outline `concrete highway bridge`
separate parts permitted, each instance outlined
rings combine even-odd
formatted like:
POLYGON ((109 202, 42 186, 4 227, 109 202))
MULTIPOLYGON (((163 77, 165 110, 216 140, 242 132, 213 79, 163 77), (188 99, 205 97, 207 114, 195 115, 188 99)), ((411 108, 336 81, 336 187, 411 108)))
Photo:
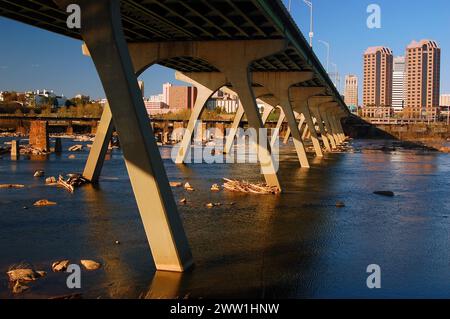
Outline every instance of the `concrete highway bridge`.
MULTIPOLYGON (((309 165, 299 127, 307 125, 317 157, 323 156, 323 150, 330 151, 345 140, 340 120, 349 114, 347 107, 324 69, 283 4, 280 0, 95 0, 1 0, 0 15, 12 19, 83 41, 83 53, 92 58, 106 94, 109 105, 105 109, 99 124, 96 137, 83 174, 94 183, 99 176, 113 126, 118 131, 129 176, 157 270, 184 271, 193 264, 191 252, 155 139, 152 132, 137 81, 137 76, 154 64, 159 64, 176 70, 176 77, 198 87, 198 96, 176 160, 182 164, 197 119, 201 116, 206 100, 218 89, 224 86, 238 95, 241 103, 226 141, 225 152, 230 151, 238 124, 245 113, 249 127, 255 128, 258 135, 271 108, 279 107, 282 111, 281 121, 286 120, 292 136, 301 167, 307 169, 309 165), (67 24, 67 7, 75 3, 81 10, 81 28, 69 28, 67 24), (259 98, 271 106, 261 117, 255 99, 259 98)), ((263 143, 259 139, 258 151, 262 172, 267 184, 282 189, 275 169, 270 143, 263 143)))

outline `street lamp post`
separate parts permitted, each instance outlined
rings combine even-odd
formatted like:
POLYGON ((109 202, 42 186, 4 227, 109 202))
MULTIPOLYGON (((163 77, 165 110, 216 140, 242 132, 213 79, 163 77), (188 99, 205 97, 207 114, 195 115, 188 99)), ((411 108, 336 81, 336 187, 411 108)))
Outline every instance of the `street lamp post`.
POLYGON ((306 5, 310 8, 310 29, 309 36, 310 42, 309 42, 311 49, 313 46, 313 35, 314 37, 313 28, 313 5, 312 0, 303 0, 306 5))
POLYGON ((326 70, 328 74, 329 72, 329 66, 330 50, 330 44, 328 42, 321 40, 319 40, 319 42, 325 45, 327 49, 327 65, 326 70))
POLYGON ((339 89, 338 86, 338 71, 337 64, 333 63, 330 64, 333 66, 334 70, 334 83, 336 88, 339 89))

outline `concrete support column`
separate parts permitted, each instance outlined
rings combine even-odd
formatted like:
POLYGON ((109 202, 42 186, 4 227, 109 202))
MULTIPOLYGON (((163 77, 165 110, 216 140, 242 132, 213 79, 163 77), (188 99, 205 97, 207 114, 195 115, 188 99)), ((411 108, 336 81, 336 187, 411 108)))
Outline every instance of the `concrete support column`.
POLYGON ((319 108, 320 115, 322 118, 324 122, 324 126, 327 132, 327 136, 330 141, 333 150, 337 148, 337 142, 334 135, 333 134, 331 123, 328 116, 328 112, 319 108))
MULTIPOLYGON (((305 121, 305 118, 303 114, 299 114, 298 112, 294 111, 294 113, 297 121, 298 120, 299 120, 298 124, 298 128, 299 132, 302 132, 303 130, 302 128, 305 121)), ((283 139, 283 143, 286 144, 287 144, 291 133, 290 127, 288 126, 285 134, 283 139)))
POLYGON ((302 139, 304 140, 308 139, 309 132, 309 128, 308 125, 306 125, 302 133, 302 139))
POLYGON ((112 113, 108 103, 106 103, 98 126, 96 136, 92 145, 83 173, 83 177, 90 181, 92 183, 97 183, 100 176, 106 154, 108 150, 109 144, 111 140, 113 129, 112 113))
POLYGON ((239 125, 244 115, 244 109, 243 107, 240 103, 237 109, 237 110, 230 128, 229 127, 228 133, 226 137, 226 140, 224 148, 224 153, 228 154, 229 153, 231 152, 231 149, 233 145, 235 136, 236 136, 239 125))
POLYGON ((337 123, 339 131, 339 133, 341 137, 342 141, 345 141, 347 138, 343 129, 342 123, 341 120, 346 116, 344 111, 339 111, 337 115, 337 123))
POLYGON ((11 159, 13 160, 17 160, 19 158, 20 152, 20 141, 18 140, 12 140, 11 143, 11 159))
MULTIPOLYGON (((239 125, 241 122, 244 115, 244 109, 242 105, 243 104, 239 104, 231 126, 228 131, 224 148, 224 153, 229 154, 234 143, 235 136, 236 136, 239 125)), ((253 91, 255 98, 261 97, 262 96, 270 94, 267 89, 263 87, 253 87, 253 91)), ((232 95, 237 93, 226 87, 224 87, 223 90, 224 92, 232 95)), ((267 119, 262 118, 263 125, 267 119)))
POLYGON ((70 121, 69 120, 68 125, 66 129, 66 134, 69 135, 73 135, 74 131, 73 130, 72 122, 70 121))
POLYGON ((318 109, 316 109, 312 112, 314 112, 322 139, 323 142, 325 146, 326 150, 330 152, 332 149, 332 145, 330 139, 329 139, 324 125, 323 120, 318 109))
POLYGON ((256 72, 253 78, 255 82, 264 86, 277 98, 282 109, 293 137, 295 147, 301 167, 308 168, 310 167, 306 154, 305 148, 299 131, 291 103, 289 90, 292 86, 309 80, 313 78, 313 72, 256 72))
POLYGON ((62 142, 60 137, 56 137, 55 140, 54 151, 57 155, 58 154, 62 153, 62 142))
POLYGON ((93 121, 91 125, 90 133, 92 134, 96 134, 97 132, 98 127, 98 123, 97 121, 93 121))
POLYGON ((303 138, 311 138, 315 152, 318 157, 323 157, 323 153, 318 134, 317 133, 315 124, 314 124, 309 103, 309 99, 320 94, 325 94, 325 87, 296 87, 291 89, 291 95, 293 99, 295 108, 299 113, 300 111, 305 118, 305 120, 307 127, 305 129, 303 138))
POLYGON ((275 130, 279 133, 277 134, 272 135, 271 140, 271 147, 273 147, 275 143, 277 138, 280 134, 281 130, 281 127, 285 119, 285 115, 282 109, 281 108, 280 113, 276 126, 275 130))
POLYGON ((193 262, 190 250, 165 171, 153 133, 148 122, 148 117, 134 71, 121 23, 120 0, 100 0, 96 1, 82 0, 54 0, 64 12, 68 4, 73 3, 78 4, 81 8, 81 34, 91 55, 104 88, 120 138, 127 169, 155 263, 157 270, 178 271, 183 271, 190 267, 193 262))
POLYGON ((30 123, 29 142, 32 147, 39 150, 47 152, 49 151, 49 143, 48 126, 48 122, 46 121, 31 121, 30 123))
POLYGON ((343 141, 341 134, 340 136, 340 131, 337 122, 338 120, 335 113, 336 112, 330 111, 329 114, 330 119, 333 130, 333 135, 334 135, 338 145, 341 145, 343 141))
POLYGON ((267 121, 267 120, 271 113, 274 109, 275 108, 267 103, 265 103, 263 112, 262 117, 262 121, 264 125, 267 121))
POLYGON ((332 143, 329 137, 323 122, 323 119, 321 115, 319 110, 319 106, 324 103, 331 102, 334 98, 330 96, 313 96, 308 99, 308 104, 316 119, 316 122, 318 126, 322 139, 323 142, 327 151, 331 151, 332 149, 332 144, 335 142, 332 143))
POLYGON ((338 110, 339 105, 335 102, 330 102, 322 105, 324 112, 327 123, 328 121, 327 129, 329 129, 329 133, 332 135, 337 146, 341 144, 342 142, 340 137, 338 134, 338 130, 336 125, 335 116, 335 115, 338 110))
POLYGON ((177 165, 183 163, 189 153, 188 151, 191 143, 192 137, 196 128, 196 124, 200 118, 203 112, 205 104, 212 94, 226 84, 226 79, 223 73, 218 72, 214 73, 182 73, 177 71, 175 75, 176 79, 182 81, 192 84, 197 88, 197 97, 191 113, 190 118, 177 154, 176 161, 177 165))
MULTIPOLYGON (((173 124, 173 129, 171 139, 176 142, 178 143, 179 142, 183 139, 184 131, 184 122, 182 121, 174 121, 173 124)), ((200 140, 202 136, 203 135, 200 135, 200 140)))
POLYGON ((263 136, 261 135, 260 128, 263 128, 263 124, 261 118, 252 89, 250 79, 246 79, 240 75, 236 74, 236 78, 232 78, 233 87, 238 95, 245 111, 248 120, 249 126, 255 130, 256 136, 258 143, 258 156, 261 166, 262 172, 268 185, 275 186, 282 189, 277 176, 277 169, 275 166, 274 159, 271 153, 271 148, 268 144, 267 136, 263 137, 267 140, 264 143, 262 140, 263 136))

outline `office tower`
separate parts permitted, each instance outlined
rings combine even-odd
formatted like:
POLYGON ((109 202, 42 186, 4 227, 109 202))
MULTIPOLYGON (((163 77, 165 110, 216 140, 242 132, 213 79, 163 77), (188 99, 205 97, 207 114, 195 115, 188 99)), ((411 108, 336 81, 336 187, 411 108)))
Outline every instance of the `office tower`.
POLYGON ((419 42, 414 41, 406 48, 406 73, 407 93, 406 106, 410 109, 418 110, 431 109, 439 106, 440 80, 440 49, 435 41, 427 40, 422 40, 419 42))
POLYGON ((377 47, 371 47, 366 50, 364 54, 364 73, 363 96, 363 106, 392 106, 392 86, 393 64, 393 56, 392 51, 388 48, 379 46, 377 47))
POLYGON ((347 75, 345 78, 345 88, 344 92, 345 102, 350 108, 357 108, 358 104, 358 79, 356 75, 347 75))
POLYGON ((405 106, 406 102, 406 84, 405 61, 405 56, 396 56, 393 61, 393 77, 392 100, 392 105, 394 112, 398 112, 402 111, 405 106))

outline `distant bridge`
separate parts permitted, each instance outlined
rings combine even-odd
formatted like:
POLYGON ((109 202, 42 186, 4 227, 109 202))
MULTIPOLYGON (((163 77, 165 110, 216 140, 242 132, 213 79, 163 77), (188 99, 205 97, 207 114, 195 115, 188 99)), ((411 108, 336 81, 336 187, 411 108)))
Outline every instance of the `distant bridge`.
POLYGON ((5 119, 28 120, 51 121, 99 121, 101 117, 91 117, 85 116, 81 117, 71 116, 58 116, 57 114, 53 115, 47 115, 49 114, 44 115, 36 114, 28 115, 30 114, 19 114, 21 115, 15 114, 0 114, 0 120, 5 119))
POLYGON ((437 123, 441 123, 441 122, 431 118, 430 119, 424 118, 397 118, 388 117, 384 118, 362 118, 372 124, 377 125, 396 125, 417 124, 424 124, 437 123))
MULTIPOLYGON (((153 133, 149 128, 147 115, 136 77, 153 64, 159 64, 175 69, 178 78, 197 86, 198 95, 177 160, 180 164, 184 161, 196 120, 200 117, 207 99, 218 89, 224 86, 238 94, 241 104, 232 126, 235 130, 245 113, 250 127, 261 129, 268 113, 277 107, 283 111, 279 125, 286 119, 293 138, 300 165, 306 169, 310 167, 301 135, 310 136, 317 157, 323 157, 323 150, 330 151, 345 140, 340 119, 347 116, 349 112, 339 93, 281 1, 277 0, 202 0, 194 1, 171 0, 1 0, 0 15, 85 42, 83 52, 92 57, 110 105, 104 111, 84 173, 86 177, 95 182, 99 176, 114 122, 119 135, 130 179, 157 269, 183 272, 193 264, 191 253, 153 133), (69 29, 66 24, 68 4, 78 4, 81 9, 81 29, 69 29), (255 97, 261 98, 269 106, 261 118, 255 97)), ((266 184, 282 188, 273 161, 270 143, 260 143, 259 157, 266 184)), ((225 151, 229 151, 234 139, 234 132, 228 136, 225 151)))

